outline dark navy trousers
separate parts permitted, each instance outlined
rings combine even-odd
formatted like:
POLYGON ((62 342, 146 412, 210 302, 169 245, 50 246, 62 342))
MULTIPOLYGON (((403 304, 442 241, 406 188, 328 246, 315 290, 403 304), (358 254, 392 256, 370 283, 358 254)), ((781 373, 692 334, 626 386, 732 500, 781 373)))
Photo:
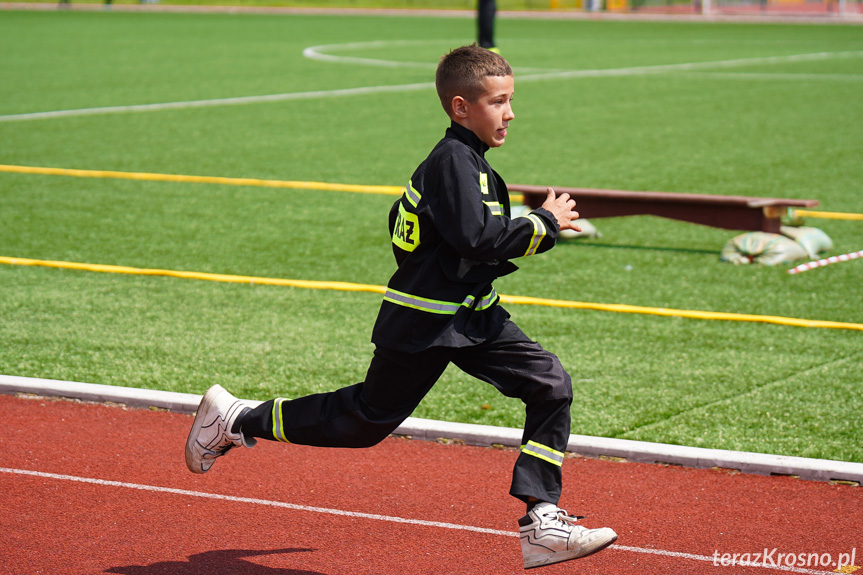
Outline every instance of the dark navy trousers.
POLYGON ((561 493, 561 467, 570 432, 571 379, 556 356, 528 338, 513 322, 507 321, 497 338, 473 346, 460 348, 433 348, 417 353, 404 353, 377 347, 364 382, 334 391, 293 399, 276 399, 265 402, 241 417, 240 427, 246 436, 320 447, 362 448, 375 445, 392 433, 414 410, 451 363, 473 377, 492 385, 507 397, 518 398, 524 403, 526 412, 521 451, 515 464, 510 494, 524 501, 533 498, 557 504, 561 493))

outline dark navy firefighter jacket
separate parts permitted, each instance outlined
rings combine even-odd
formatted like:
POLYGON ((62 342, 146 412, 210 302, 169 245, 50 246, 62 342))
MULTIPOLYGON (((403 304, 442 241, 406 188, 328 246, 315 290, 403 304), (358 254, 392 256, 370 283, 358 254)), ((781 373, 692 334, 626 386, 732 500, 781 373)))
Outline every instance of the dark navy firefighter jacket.
POLYGON ((544 252, 554 246, 558 236, 558 225, 552 213, 540 207, 524 217, 511 218, 509 195, 504 182, 483 157, 488 148, 473 132, 453 122, 443 138, 413 174, 402 196, 394 204, 389 215, 389 227, 398 268, 390 280, 373 330, 372 342, 380 346, 412 354, 433 347, 465 347, 496 337, 509 314, 500 306, 492 282, 497 278, 515 271, 518 267, 509 260, 544 252))

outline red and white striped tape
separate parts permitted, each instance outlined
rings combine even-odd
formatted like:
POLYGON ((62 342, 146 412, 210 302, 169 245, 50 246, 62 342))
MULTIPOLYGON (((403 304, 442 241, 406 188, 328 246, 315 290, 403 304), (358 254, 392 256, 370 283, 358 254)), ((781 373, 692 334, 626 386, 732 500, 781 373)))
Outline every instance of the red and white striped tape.
POLYGON ((863 250, 861 250, 856 252, 844 254, 810 262, 796 266, 795 268, 787 270, 789 274, 794 274, 836 263, 848 261, 863 257, 863 250))

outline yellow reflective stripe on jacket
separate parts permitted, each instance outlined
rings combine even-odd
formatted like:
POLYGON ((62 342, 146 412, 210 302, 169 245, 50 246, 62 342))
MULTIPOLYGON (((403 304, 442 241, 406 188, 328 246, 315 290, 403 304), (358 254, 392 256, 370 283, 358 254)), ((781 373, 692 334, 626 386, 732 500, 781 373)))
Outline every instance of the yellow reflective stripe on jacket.
POLYGON ((397 290, 387 289, 384 295, 384 300, 396 304, 411 308, 438 314, 455 314, 462 304, 429 299, 411 295, 396 291, 397 290))
POLYGON ((547 233, 546 227, 542 219, 538 216, 534 214, 529 214, 526 216, 522 216, 530 220, 533 224, 534 228, 534 232, 527 250, 523 256, 528 256, 536 254, 539 246, 541 242, 545 237, 547 233))
POLYGON ((558 466, 562 466, 564 455, 563 453, 542 445, 533 441, 528 441, 528 443, 522 447, 522 453, 533 456, 558 466))
POLYGON ((497 298, 496 292, 493 288, 489 294, 481 299, 474 305, 474 296, 469 295, 461 305, 472 308, 478 311, 482 311, 489 308, 496 302, 497 298))
POLYGON ((415 296, 401 292, 388 288, 384 295, 384 300, 398 305, 432 313, 448 315, 454 315, 462 306, 475 309, 479 311, 485 310, 495 304, 498 297, 494 289, 487 295, 482 298, 477 302, 475 296, 469 295, 461 302, 448 302, 415 296))
POLYGON ((277 441, 285 442, 289 442, 286 438, 284 432, 284 427, 282 418, 281 405, 286 400, 282 398, 274 399, 272 414, 273 427, 272 434, 277 441))
POLYGON ((503 215, 503 207, 501 203, 497 202, 483 202, 491 211, 492 215, 496 216, 503 215))
POLYGON ((415 208, 417 207, 421 199, 421 193, 412 186, 412 182, 411 179, 405 189, 405 196, 409 203, 415 208))

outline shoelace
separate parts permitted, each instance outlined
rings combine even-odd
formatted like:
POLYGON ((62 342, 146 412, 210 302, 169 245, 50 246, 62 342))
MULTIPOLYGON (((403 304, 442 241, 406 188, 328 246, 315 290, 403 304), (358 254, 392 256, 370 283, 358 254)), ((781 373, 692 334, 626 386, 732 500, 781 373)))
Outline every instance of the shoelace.
POLYGON ((573 525, 578 521, 587 517, 585 516, 577 516, 569 515, 567 511, 557 507, 555 510, 543 513, 544 517, 552 518, 556 521, 564 524, 573 525))
POLYGON ((218 444, 209 450, 214 454, 213 457, 217 457, 222 456, 232 449, 237 446, 223 434, 222 441, 218 444))
POLYGON ((213 449, 213 452, 219 455, 223 455, 236 446, 232 443, 228 443, 223 445, 220 445, 213 449))

